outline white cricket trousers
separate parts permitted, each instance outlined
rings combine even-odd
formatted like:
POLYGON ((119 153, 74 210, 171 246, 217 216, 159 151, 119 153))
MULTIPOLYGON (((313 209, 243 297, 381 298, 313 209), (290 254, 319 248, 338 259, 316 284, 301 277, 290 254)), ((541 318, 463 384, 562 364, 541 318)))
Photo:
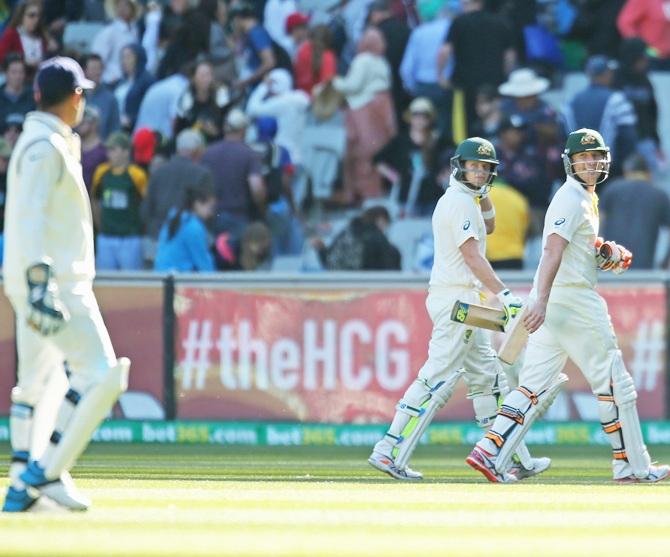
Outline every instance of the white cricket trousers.
POLYGON ((57 334, 45 337, 30 328, 26 321, 28 303, 24 298, 10 297, 16 316, 16 330, 18 361, 18 381, 11 394, 12 402, 35 406, 41 399, 51 374, 63 372, 63 363, 66 359, 72 371, 70 378, 70 387, 79 392, 85 392, 92 383, 116 364, 116 356, 92 289, 88 288, 81 293, 61 292, 61 298, 71 315, 70 320, 57 334))
MULTIPOLYGON (((611 322, 605 300, 593 289, 581 287, 554 287, 551 292, 548 304, 544 323, 529 339, 523 366, 519 374, 519 384, 532 392, 540 392, 554 382, 566 363, 568 357, 577 365, 589 383, 593 392, 597 394, 609 393, 612 371, 612 361, 618 349, 616 337, 611 322)), ((535 292, 531 292, 530 299, 535 298, 535 292)))
POLYGON ((426 302, 428 312, 433 323, 433 327, 428 349, 428 358, 418 374, 418 378, 426 381, 428 385, 433 386, 464 369, 463 377, 468 387, 470 397, 482 394, 490 394, 497 380, 498 373, 501 368, 495 352, 491 344, 491 331, 461 324, 451 320, 452 307, 457 300, 470 303, 481 304, 479 293, 471 288, 451 288, 431 287, 426 302))

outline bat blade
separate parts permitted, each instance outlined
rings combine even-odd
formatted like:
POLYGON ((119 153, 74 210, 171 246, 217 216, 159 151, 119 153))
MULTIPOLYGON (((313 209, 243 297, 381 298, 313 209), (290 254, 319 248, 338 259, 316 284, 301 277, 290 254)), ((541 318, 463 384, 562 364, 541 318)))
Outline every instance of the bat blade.
POLYGON ((495 308, 464 302, 457 300, 452 309, 451 320, 463 324, 495 331, 504 331, 504 327, 505 315, 502 309, 495 308))
POLYGON ((498 352, 498 358, 504 363, 511 365, 515 362, 524 348, 528 339, 529 334, 522 322, 525 313, 525 309, 513 319, 505 335, 502 343, 498 352))

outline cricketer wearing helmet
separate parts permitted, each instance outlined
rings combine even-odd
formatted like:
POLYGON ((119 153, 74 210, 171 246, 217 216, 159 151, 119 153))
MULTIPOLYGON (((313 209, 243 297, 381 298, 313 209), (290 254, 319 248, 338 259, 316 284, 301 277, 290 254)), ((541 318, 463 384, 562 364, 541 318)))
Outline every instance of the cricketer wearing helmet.
POLYGON ((126 389, 130 362, 126 357, 117 360, 92 289, 94 271, 93 230, 90 203, 82 175, 80 138, 72 130, 81 120, 85 105, 84 90, 95 86, 85 76, 77 62, 70 58, 56 57, 41 63, 35 81, 37 111, 29 113, 10 160, 8 176, 5 235, 4 288, 15 312, 18 361, 18 381, 11 394, 10 428, 12 448, 11 484, 3 506, 5 512, 26 511, 42 494, 71 510, 85 510, 91 503, 76 489, 68 472, 87 445, 94 430, 110 410, 120 393, 126 389), (55 421, 50 420, 50 443, 41 455, 35 453, 34 433, 41 428, 34 410, 54 390, 67 391, 61 399, 55 421), (62 388, 63 362, 66 358, 70 369, 67 388, 62 388))
POLYGON ((493 482, 509 481, 504 472, 517 444, 531 425, 552 403, 567 377, 561 373, 568 357, 580 368, 596 397, 602 427, 612 446, 613 480, 626 483, 657 482, 669 476, 670 466, 653 466, 642 437, 636 405, 637 395, 632 377, 626 369, 608 313, 606 303, 596 291, 597 269, 621 272, 629 267, 632 257, 628 250, 609 241, 607 250, 600 249, 598 203, 595 187, 609 176, 610 152, 601 135, 592 129, 580 129, 569 134, 563 156, 567 180, 556 193, 546 213, 543 236, 543 254, 534 281, 523 323, 531 333, 519 379, 519 387, 506 396, 493 426, 477 444, 466 461, 493 482))
MULTIPOLYGON (((474 137, 461 142, 451 160, 452 172, 448 187, 436 206, 432 219, 435 253, 426 305, 433 324, 427 360, 397 405, 395 415, 387 433, 375 446, 368 460, 372 466, 400 480, 420 479, 422 475, 407 466, 416 445, 437 411, 447 403, 459 379, 463 377, 468 387, 468 397, 472 400, 478 424, 485 428, 493 422, 498 405, 498 395, 508 392, 504 374, 490 340, 490 333, 483 329, 465 327, 450 320, 451 310, 456 300, 479 303, 481 285, 496 293, 509 319, 513 319, 522 306, 521 300, 510 292, 499 279, 485 258, 486 235, 494 230, 495 211, 487 194, 495 177, 498 163, 493 145, 485 139, 474 137)), ((549 459, 532 459, 521 444, 517 450, 523 466, 514 471, 522 478, 542 472, 550 465, 549 459)))

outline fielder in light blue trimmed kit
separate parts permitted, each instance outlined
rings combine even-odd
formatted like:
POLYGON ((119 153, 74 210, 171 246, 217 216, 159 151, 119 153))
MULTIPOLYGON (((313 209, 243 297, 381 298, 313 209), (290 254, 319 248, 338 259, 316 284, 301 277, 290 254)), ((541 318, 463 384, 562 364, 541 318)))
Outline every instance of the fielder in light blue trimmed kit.
MULTIPOLYGON (((372 466, 398 480, 416 480, 422 478, 422 474, 408 467, 408 462, 416 446, 435 415, 449 400, 459 379, 463 377, 468 386, 468 398, 472 400, 476 421, 483 428, 488 428, 495 419, 499 397, 510 392, 504 371, 491 344, 490 332, 480 328, 466 327, 450 320, 455 300, 479 304, 482 285, 496 293, 505 311, 508 323, 522 308, 522 301, 506 288, 485 258, 486 236, 493 231, 495 224, 495 210, 487 194, 497 173, 498 160, 493 145, 485 139, 474 137, 461 142, 451 160, 452 172, 448 188, 438 202, 432 218, 435 254, 426 305, 433 324, 427 360, 397 405, 395 415, 387 433, 375 446, 368 460, 372 466)), ((507 474, 517 480, 540 474, 550 466, 549 458, 532 458, 524 444, 517 446, 518 463, 511 466, 507 474)))
POLYGON ((93 293, 94 263, 93 232, 90 203, 82 175, 79 137, 71 130, 81 121, 85 104, 84 91, 95 85, 85 78, 81 67, 71 58, 57 57, 46 61, 40 66, 35 81, 35 93, 39 111, 29 113, 11 157, 8 176, 5 233, 4 287, 15 313, 18 357, 18 381, 12 392, 10 427, 12 448, 11 483, 3 507, 4 512, 28 511, 42 495, 71 510, 86 510, 91 503, 75 486, 68 472, 88 444, 93 432, 127 386, 130 361, 126 358, 117 359, 93 293), (52 387, 55 374, 63 376, 63 360, 68 360, 70 371, 68 389, 60 405, 48 446, 37 462, 30 453, 35 429, 34 410, 52 387))

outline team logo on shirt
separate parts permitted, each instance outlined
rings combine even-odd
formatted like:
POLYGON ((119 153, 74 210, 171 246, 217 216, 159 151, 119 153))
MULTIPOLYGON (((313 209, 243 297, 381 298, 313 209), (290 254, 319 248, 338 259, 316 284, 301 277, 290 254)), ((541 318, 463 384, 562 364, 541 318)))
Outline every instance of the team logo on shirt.
POLYGON ((566 219, 565 218, 561 218, 557 220, 554 223, 555 226, 559 226, 565 223, 566 219))
POLYGON ((468 230, 471 224, 469 220, 466 220, 463 225, 463 230, 468 230))

